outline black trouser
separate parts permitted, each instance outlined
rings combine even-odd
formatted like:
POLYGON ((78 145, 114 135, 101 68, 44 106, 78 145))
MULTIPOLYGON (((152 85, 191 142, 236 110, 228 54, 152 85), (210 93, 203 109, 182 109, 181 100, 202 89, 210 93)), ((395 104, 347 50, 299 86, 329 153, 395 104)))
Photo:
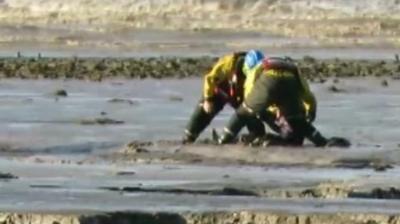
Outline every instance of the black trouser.
POLYGON ((285 117, 289 127, 291 128, 291 132, 287 133, 280 132, 276 139, 279 139, 289 144, 297 145, 301 145, 305 137, 309 139, 318 146, 325 145, 326 141, 315 128, 311 123, 307 122, 304 109, 301 98, 301 89, 297 80, 293 77, 271 77, 263 74, 256 82, 252 90, 249 94, 245 101, 239 108, 231 119, 226 128, 225 138, 221 139, 221 143, 228 142, 234 138, 235 138, 242 128, 245 125, 257 118, 263 120, 270 126, 274 125, 270 115, 268 114, 266 110, 268 106, 275 104, 279 107, 281 114, 285 117))
MULTIPOLYGON (((210 113, 206 113, 203 108, 204 99, 202 98, 199 103, 196 107, 186 127, 185 132, 185 142, 191 142, 195 141, 202 131, 210 124, 213 119, 224 107, 227 103, 231 105, 235 110, 238 107, 226 101, 226 99, 222 96, 217 95, 211 99, 213 106, 214 110, 210 113)), ((261 136, 265 134, 265 128, 263 123, 259 120, 255 120, 247 125, 249 132, 257 136, 261 136)))
POLYGON ((313 125, 304 118, 292 118, 286 120, 288 127, 292 130, 288 131, 284 131, 285 128, 282 128, 278 136, 274 136, 269 139, 269 145, 284 145, 301 146, 303 143, 305 138, 307 138, 311 141, 317 146, 323 146, 328 142, 318 131, 313 125))

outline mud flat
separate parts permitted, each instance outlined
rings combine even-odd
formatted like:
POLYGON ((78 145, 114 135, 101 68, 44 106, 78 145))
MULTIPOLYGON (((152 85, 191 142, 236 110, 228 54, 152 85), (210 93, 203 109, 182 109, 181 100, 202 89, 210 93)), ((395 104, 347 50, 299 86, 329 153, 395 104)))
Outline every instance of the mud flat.
MULTIPOLYGON (((54 164, 0 159, 0 170, 13 173, 16 178, 0 179, 1 188, 0 203, 0 221, 7 224, 12 223, 197 223, 353 223, 398 223, 399 219, 400 205, 398 201, 400 190, 389 186, 399 186, 399 168, 395 167, 384 172, 378 172, 371 169, 362 169, 325 167, 283 166, 266 165, 262 166, 246 165, 181 165, 168 163, 158 164, 88 164, 54 164)), ((289 154, 291 149, 284 149, 289 154)))
POLYGON ((398 168, 384 173, 366 169, 311 168, 297 167, 252 166, 166 165, 148 165, 114 166, 107 164, 79 164, 60 165, 0 160, 0 169, 13 172, 18 178, 1 181, 2 190, 0 206, 0 222, 5 223, 155 223, 312 223, 398 223, 399 219, 400 204, 397 200, 400 190, 383 187, 398 184, 398 168), (378 182, 383 189, 379 190, 373 188, 378 182))
MULTIPOLYGON (((157 79, 168 78, 177 78, 200 77, 206 73, 217 59, 214 57, 158 57, 154 58, 0 58, 0 77, 5 78, 38 79, 78 79, 100 81, 107 78, 121 78, 134 79, 153 78, 157 79)), ((340 59, 320 60, 309 56, 305 56, 301 59, 296 60, 303 75, 312 80, 316 79, 319 80, 331 77, 367 77, 365 76, 379 77, 384 76, 396 79, 400 77, 400 63, 399 54, 393 55, 393 60, 350 60, 340 59)))
MULTIPOLYGON (((220 147, 206 141, 210 134, 208 129, 202 136, 199 143, 192 145, 181 145, 178 140, 189 116, 201 92, 201 78, 132 80, 124 79, 104 79, 100 82, 84 82, 74 79, 40 79, 36 80, 2 79, 0 93, 0 123, 4 128, 0 130, 0 223, 220 223, 355 223, 385 223, 392 224, 399 223, 400 204, 399 133, 399 100, 400 82, 393 76, 387 75, 380 77, 331 77, 315 78, 311 85, 318 98, 319 104, 316 125, 325 136, 347 136, 352 142, 351 148, 315 148, 308 144, 303 148, 228 146, 220 147)), ((220 130, 232 112, 228 108, 213 122, 212 127, 220 130)), ((319 64, 318 60, 306 59, 309 64, 319 64)))

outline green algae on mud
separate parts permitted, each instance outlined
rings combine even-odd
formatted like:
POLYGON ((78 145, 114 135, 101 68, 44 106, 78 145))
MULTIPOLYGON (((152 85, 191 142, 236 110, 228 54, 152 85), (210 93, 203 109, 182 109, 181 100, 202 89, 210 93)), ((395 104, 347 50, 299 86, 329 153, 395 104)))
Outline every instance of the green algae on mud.
MULTIPOLYGON (((168 78, 178 78, 197 77, 201 76, 208 71, 218 58, 212 57, 158 57, 153 58, 0 58, 0 78, 42 79, 74 79, 98 81, 107 78, 120 78, 133 79, 153 78, 157 79, 168 78)), ((396 79, 400 78, 400 63, 397 57, 392 60, 357 60, 327 59, 321 60, 306 56, 296 61, 303 75, 309 79, 315 81, 322 80, 327 77, 363 77, 368 76, 379 77, 384 76, 396 79)))

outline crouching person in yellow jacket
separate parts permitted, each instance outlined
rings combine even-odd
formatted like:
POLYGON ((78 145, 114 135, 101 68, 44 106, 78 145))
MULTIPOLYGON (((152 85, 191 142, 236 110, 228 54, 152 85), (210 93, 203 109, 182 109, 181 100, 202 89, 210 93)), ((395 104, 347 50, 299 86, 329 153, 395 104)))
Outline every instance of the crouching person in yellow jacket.
MULTIPOLYGON (((205 75, 202 96, 191 117, 186 127, 183 142, 186 143, 193 143, 201 133, 210 123, 215 116, 228 104, 235 109, 239 107, 243 101, 244 83, 246 78, 243 72, 244 57, 246 56, 246 52, 238 52, 221 57, 209 72, 205 75)), ((263 124, 261 121, 253 120, 247 124, 249 132, 257 136, 265 135, 265 129, 263 124)))
POLYGON ((288 60, 277 58, 269 58, 265 59, 260 62, 252 59, 251 55, 247 55, 245 59, 245 72, 247 76, 245 87, 245 98, 243 102, 224 129, 224 133, 218 141, 222 144, 232 142, 240 131, 247 122, 255 117, 264 121, 278 133, 278 135, 269 135, 268 143, 274 145, 302 145, 305 138, 307 138, 317 146, 325 146, 329 141, 310 123, 315 119, 316 109, 316 101, 305 80, 301 77, 295 64, 288 60), (248 65, 252 65, 254 68, 250 70, 248 65))

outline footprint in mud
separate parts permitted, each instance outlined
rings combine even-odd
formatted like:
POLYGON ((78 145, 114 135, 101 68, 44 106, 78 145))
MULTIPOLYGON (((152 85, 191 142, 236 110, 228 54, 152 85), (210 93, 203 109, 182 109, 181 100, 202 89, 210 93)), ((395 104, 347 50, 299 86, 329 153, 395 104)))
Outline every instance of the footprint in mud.
POLYGON ((119 176, 132 176, 136 174, 134 171, 119 171, 114 175, 119 176))
POLYGON ((139 103, 140 102, 136 101, 130 99, 114 98, 109 100, 106 102, 111 103, 125 103, 131 105, 138 105, 139 103))
POLYGON ((79 121, 79 124, 84 125, 113 125, 124 124, 125 122, 120 120, 116 120, 104 117, 100 117, 102 118, 87 119, 83 119, 79 121))
POLYGON ((341 93, 346 92, 345 90, 340 88, 335 85, 332 85, 328 87, 328 89, 330 92, 337 93, 341 93))

